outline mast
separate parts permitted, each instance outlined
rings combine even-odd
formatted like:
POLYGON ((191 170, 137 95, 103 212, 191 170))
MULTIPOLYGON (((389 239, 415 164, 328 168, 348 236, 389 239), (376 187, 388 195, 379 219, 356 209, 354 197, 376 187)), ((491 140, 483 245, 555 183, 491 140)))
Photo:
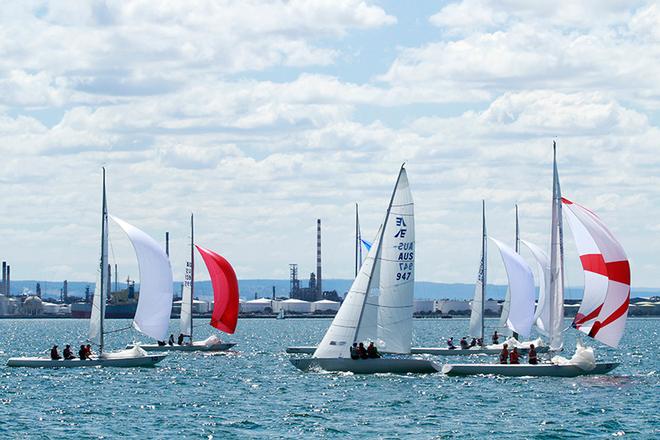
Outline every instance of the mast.
MULTIPOLYGON (((516 203, 515 208, 515 251, 518 255, 520 252, 520 248, 519 227, 518 206, 516 203)), ((518 333, 514 331, 512 331, 512 337, 517 340, 518 340, 518 333)))
POLYGON ((481 263, 483 282, 482 280, 481 293, 481 334, 482 342, 485 346, 485 325, 484 321, 486 288, 487 284, 487 234, 485 212, 485 200, 482 200, 482 259, 481 263))
POLYGON ((190 334, 189 336, 191 345, 193 341, 193 312, 194 290, 194 227, 194 220, 193 213, 191 213, 190 223, 191 229, 190 252, 191 263, 190 272, 190 288, 191 292, 190 299, 190 334))
POLYGON ((104 332, 105 298, 104 293, 106 289, 105 283, 108 281, 105 273, 107 269, 107 259, 106 255, 107 251, 106 246, 107 238, 106 240, 108 218, 106 192, 106 171, 104 167, 102 169, 102 213, 101 236, 101 274, 100 281, 101 285, 100 294, 100 310, 99 333, 99 354, 103 353, 104 341, 104 332))
POLYGON ((556 142, 553 140, 553 187, 552 210, 551 248, 550 301, 549 320, 550 324, 549 333, 551 350, 559 350, 562 346, 562 333, 564 282, 564 261, 563 238, 563 227, 562 210, 561 191, 558 172, 556 154, 556 142))
POLYGON ((356 277, 359 270, 359 266, 361 265, 362 258, 361 245, 361 241, 359 223, 358 205, 356 202, 355 207, 355 268, 355 272, 354 276, 356 277))
MULTIPOLYGON (((374 254, 374 267, 376 265, 381 253, 382 248, 383 236, 385 232, 389 218, 395 195, 402 175, 405 169, 405 161, 401 166, 388 206, 383 224, 381 228, 381 232, 376 251, 374 254)), ((371 287, 373 277, 370 277, 364 296, 362 307, 358 321, 356 326, 356 330, 353 338, 353 342, 357 342, 356 340, 364 313, 365 305, 368 293, 371 287)))

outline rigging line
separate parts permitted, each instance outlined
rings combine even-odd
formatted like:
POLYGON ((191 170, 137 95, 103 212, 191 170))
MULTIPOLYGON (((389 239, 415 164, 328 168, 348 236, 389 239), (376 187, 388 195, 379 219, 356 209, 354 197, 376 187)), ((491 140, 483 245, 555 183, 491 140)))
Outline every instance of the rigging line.
POLYGON ((128 326, 128 327, 117 329, 109 331, 103 332, 104 335, 114 333, 128 330, 132 329, 132 326, 128 326))

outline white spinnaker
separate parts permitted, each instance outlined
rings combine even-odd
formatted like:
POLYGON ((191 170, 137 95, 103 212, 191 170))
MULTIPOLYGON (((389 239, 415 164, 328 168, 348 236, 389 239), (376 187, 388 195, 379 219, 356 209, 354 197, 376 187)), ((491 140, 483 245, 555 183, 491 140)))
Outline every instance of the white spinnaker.
POLYGON ((475 290, 473 300, 471 306, 471 311, 469 327, 469 335, 484 340, 484 316, 485 286, 487 282, 487 237, 485 215, 485 202, 482 202, 483 209, 482 212, 482 244, 481 257, 478 276, 475 286, 475 290))
MULTIPOLYGON (((502 309, 499 322, 498 327, 506 329, 507 328, 506 323, 510 312, 511 302, 511 293, 509 288, 507 288, 505 295, 504 301, 502 305, 502 309)), ((506 333, 509 330, 505 330, 506 333)))
POLYGON ((562 327, 564 315, 564 309, 563 305, 564 295, 564 263, 563 240, 563 223, 562 214, 561 191, 556 159, 556 146, 553 145, 553 188, 552 211, 550 259, 551 263, 550 277, 549 302, 550 306, 549 311, 549 330, 550 350, 555 351, 561 350, 563 345, 562 327))
POLYGON ((379 244, 382 228, 381 228, 357 275, 340 308, 323 338, 313 354, 313 358, 350 358, 350 347, 356 340, 368 290, 372 280, 376 255, 380 248, 379 244))
POLYGON ((535 291, 533 274, 531 269, 518 253, 514 250, 503 243, 491 237, 489 238, 495 243, 499 250, 505 266, 509 283, 509 290, 511 293, 511 305, 507 322, 507 326, 513 331, 525 337, 529 336, 534 319, 534 311, 535 291))
POLYGON ((152 238, 141 230, 114 216, 110 216, 114 222, 118 224, 128 236, 133 246, 137 256, 140 275, 140 290, 137 310, 133 322, 133 326, 142 333, 158 340, 165 340, 168 333, 170 316, 172 308, 173 290, 173 278, 169 259, 159 244, 152 238))
POLYGON ((520 241, 529 249, 537 263, 539 276, 539 294, 534 318, 534 322, 538 330, 547 336, 550 323, 550 306, 549 301, 550 297, 547 292, 550 290, 550 260, 547 254, 538 246, 524 240, 520 241))
MULTIPOLYGON (((605 298, 596 320, 588 334, 592 337, 612 347, 617 347, 625 329, 630 293, 630 269, 629 262, 622 246, 605 225, 594 213, 579 205, 564 199, 564 203, 586 229, 596 244, 601 253, 588 257, 592 262, 586 265, 607 275, 608 281, 608 286, 605 298)), ((581 257, 584 266, 587 258, 581 257)))
POLYGON ((381 252, 376 257, 380 264, 378 311, 378 342, 382 350, 391 353, 410 353, 412 338, 413 316, 415 236, 414 213, 414 204, 405 169, 402 169, 391 202, 389 215, 385 223, 382 237, 381 252))
POLYGON ((96 345, 103 346, 103 329, 102 320, 105 315, 105 307, 107 287, 107 278, 106 273, 108 265, 108 221, 107 208, 105 204, 105 194, 104 194, 102 222, 102 250, 93 299, 90 319, 89 340, 96 345))
POLYGON ((603 272, 602 268, 593 266, 588 263, 593 260, 589 256, 600 256, 601 253, 596 243, 587 229, 584 225, 576 216, 571 209, 564 209, 564 214, 571 231, 582 263, 584 276, 584 289, 582 301, 573 323, 574 327, 588 335, 604 303, 608 288, 608 278, 606 274, 597 272, 603 272))
POLYGON ((188 261, 187 260, 186 265, 182 295, 180 318, 180 331, 183 335, 188 336, 192 335, 192 289, 191 285, 192 281, 192 262, 188 261))

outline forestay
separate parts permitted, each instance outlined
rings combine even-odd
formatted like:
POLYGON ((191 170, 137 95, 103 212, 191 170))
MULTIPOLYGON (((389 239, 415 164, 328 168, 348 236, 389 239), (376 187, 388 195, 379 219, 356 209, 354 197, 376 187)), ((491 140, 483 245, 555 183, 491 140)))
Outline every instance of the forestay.
POLYGON ((520 255, 503 243, 491 237, 489 238, 495 243, 499 250, 506 269, 511 295, 511 305, 507 321, 507 326, 513 331, 521 335, 526 336, 530 334, 532 325, 534 320, 534 309, 535 291, 533 274, 530 268, 520 255))
POLYGON ((539 276, 539 292, 536 310, 534 316, 534 323, 539 331, 547 336, 550 326, 550 297, 549 293, 550 273, 550 260, 547 254, 538 246, 525 240, 520 241, 529 249, 537 263, 539 276))
POLYGON ((114 216, 110 216, 114 222, 118 224, 128 236, 137 255, 140 277, 140 290, 137 310, 133 322, 134 328, 146 335, 158 340, 165 340, 167 337, 172 306, 173 292, 173 279, 171 267, 168 257, 159 244, 152 238, 141 230, 114 216))
MULTIPOLYGON (((594 253, 583 253, 583 249, 578 248, 580 252, 580 257, 585 273, 589 272, 607 280, 607 289, 601 304, 596 307, 597 315, 594 320, 590 315, 575 316, 574 326, 594 338, 612 347, 617 347, 625 327, 630 296, 630 268, 628 259, 622 247, 603 223, 594 213, 585 208, 566 199, 562 199, 563 204, 567 207, 567 215, 569 219, 571 214, 582 225, 584 230, 576 229, 587 234, 596 246, 594 253)), ((575 240, 578 246, 586 241, 583 237, 575 236, 575 240)), ((574 235, 576 231, 571 224, 574 235)), ((596 312, 589 312, 592 316, 596 312)))

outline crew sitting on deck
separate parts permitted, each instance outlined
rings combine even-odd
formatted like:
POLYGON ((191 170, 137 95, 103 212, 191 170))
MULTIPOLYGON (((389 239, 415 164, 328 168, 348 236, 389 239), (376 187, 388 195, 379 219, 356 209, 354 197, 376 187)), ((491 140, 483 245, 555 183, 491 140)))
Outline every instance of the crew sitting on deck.
POLYGON ((499 357, 500 364, 507 364, 508 359, 509 355, 508 350, 508 346, 505 342, 505 344, 503 344, 503 347, 499 357))
POLYGON ((75 356, 73 354, 69 344, 67 344, 64 349, 63 354, 65 360, 70 360, 75 359, 75 356))
POLYGON ((165 341, 159 341, 161 340, 157 341, 158 345, 159 346, 163 346, 167 345, 165 341))
POLYGON ((499 342, 499 336, 496 330, 495 330, 492 336, 492 343, 494 344, 498 344, 499 342))
POLYGON ((50 351, 50 354, 51 360, 59 360, 63 358, 59 355, 57 348, 59 347, 56 345, 54 345, 50 351))
POLYGON ((450 350, 456 349, 456 348, 453 343, 453 337, 450 337, 447 341, 447 343, 448 349, 452 349, 450 350))
POLYGON ((350 348, 350 353, 351 359, 356 360, 360 358, 360 355, 359 355, 357 343, 353 343, 353 344, 350 348))
POLYGON ((91 359, 92 352, 90 343, 89 345, 88 343, 85 348, 86 354, 86 359, 91 359))
POLYGON ((480 347, 484 347, 483 338, 477 338, 477 345, 480 347))
POLYGON ((171 334, 168 340, 168 344, 171 346, 175 345, 174 344, 174 338, 173 334, 171 334))
POLYGON ((367 349, 367 353, 369 358, 379 358, 381 357, 376 346, 371 341, 367 349))
POLYGON ((533 365, 537 365, 538 364, 537 353, 534 344, 530 344, 530 348, 528 354, 528 360, 529 364, 533 365))
POLYGON ((469 346, 471 348, 476 346, 477 344, 477 340, 476 338, 472 338, 472 339, 469 346))
POLYGON ((460 341, 460 345, 461 349, 466 350, 464 349, 469 349, 469 346, 464 336, 460 341))
POLYGON ((368 358, 368 354, 367 351, 362 342, 360 342, 358 348, 358 353, 360 358, 362 359, 366 359, 368 358))
POLYGON ((87 351, 85 346, 84 345, 80 345, 80 349, 78 353, 80 360, 84 360, 89 359, 87 356, 87 351))
POLYGON ((183 345, 184 337, 185 336, 181 333, 180 333, 177 340, 178 345, 183 345))
POLYGON ((510 354, 510 364, 519 364, 519 354, 517 348, 518 347, 514 347, 510 354))

